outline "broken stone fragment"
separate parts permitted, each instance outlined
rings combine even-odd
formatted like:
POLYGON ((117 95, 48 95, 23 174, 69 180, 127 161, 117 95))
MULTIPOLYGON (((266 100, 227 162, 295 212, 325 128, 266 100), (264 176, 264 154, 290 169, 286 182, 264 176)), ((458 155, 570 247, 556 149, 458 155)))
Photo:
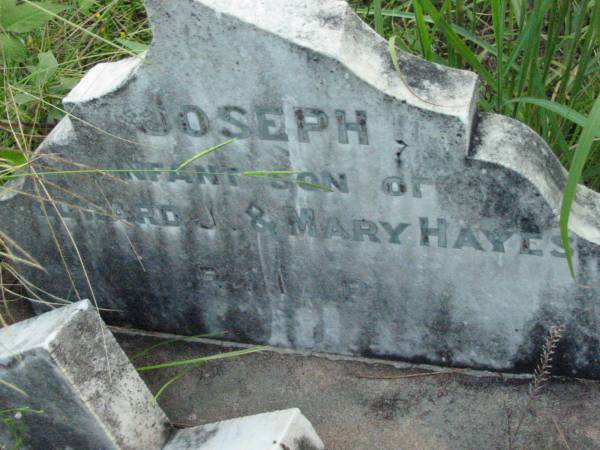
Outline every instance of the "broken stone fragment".
POLYGON ((50 449, 103 450, 147 450, 160 449, 169 438, 170 426, 167 418, 90 302, 85 300, 55 310, 0 330, 0 411, 14 410, 15 414, 0 426, 0 447, 7 444, 9 449, 21 440, 21 448, 28 450, 50 449))
POLYGON ((299 409, 295 408, 222 421, 182 430, 176 433, 164 450, 308 450, 324 450, 324 445, 311 424, 303 415, 299 409))

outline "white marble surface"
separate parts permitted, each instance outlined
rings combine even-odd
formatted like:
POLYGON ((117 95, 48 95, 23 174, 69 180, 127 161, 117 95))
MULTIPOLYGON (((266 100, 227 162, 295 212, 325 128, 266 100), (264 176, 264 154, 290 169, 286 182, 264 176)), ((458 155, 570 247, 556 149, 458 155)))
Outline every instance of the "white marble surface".
POLYGON ((163 450, 313 450, 324 450, 324 446, 311 424, 302 414, 298 408, 266 413, 218 422, 178 431, 163 450))

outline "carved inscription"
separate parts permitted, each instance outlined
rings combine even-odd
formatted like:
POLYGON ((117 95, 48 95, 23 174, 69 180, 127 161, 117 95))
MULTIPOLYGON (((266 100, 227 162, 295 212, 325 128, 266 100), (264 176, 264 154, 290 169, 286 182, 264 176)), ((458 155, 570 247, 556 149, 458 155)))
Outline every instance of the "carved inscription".
MULTIPOLYGON (((558 234, 550 236, 517 229, 487 229, 466 224, 456 224, 443 217, 431 217, 425 214, 393 220, 374 217, 344 217, 311 208, 288 205, 264 205, 258 200, 249 203, 245 210, 237 212, 245 217, 249 226, 257 233, 279 239, 287 238, 333 240, 397 247, 411 245, 446 251, 465 250, 500 254, 508 252, 531 256, 565 258, 558 234)), ((300 143, 310 143, 314 133, 333 132, 338 144, 369 145, 369 130, 366 111, 357 108, 350 113, 340 109, 327 110, 305 107, 293 107, 293 120, 286 120, 282 107, 262 106, 249 109, 236 106, 219 106, 217 117, 211 120, 204 110, 194 105, 183 105, 176 120, 170 120, 159 102, 160 117, 163 123, 161 134, 170 133, 176 126, 178 131, 192 137, 203 137, 214 127, 226 138, 245 139, 255 136, 264 141, 289 141, 290 137, 300 143), (294 129, 286 128, 286 123, 294 123, 294 129)), ((191 215, 172 204, 158 204, 140 203, 125 205, 115 202, 110 205, 110 214, 97 214, 64 205, 60 205, 60 214, 65 220, 104 221, 124 221, 144 227, 183 227, 196 226, 208 231, 215 231, 229 221, 215 218, 212 205, 205 205, 191 215)), ((197 164, 180 171, 176 165, 166 168, 158 162, 142 161, 120 167, 116 175, 126 182, 161 184, 170 183, 202 186, 209 188, 243 189, 240 169, 197 164)), ((334 170, 300 171, 290 175, 280 176, 274 175, 263 181, 273 190, 297 189, 319 195, 344 195, 351 202, 351 195, 371 195, 362 188, 353 187, 348 175, 334 170)), ((394 139, 390 147, 395 148, 397 165, 392 175, 373 181, 373 195, 382 195, 390 199, 403 197, 417 202, 424 197, 423 186, 436 184, 433 180, 411 174, 405 177, 403 157, 410 144, 401 139, 394 139)), ((139 127, 144 133, 152 134, 151 127, 139 127)), ((52 217, 55 213, 50 208, 47 212, 52 217)))
POLYGON ((313 133, 330 132, 334 133, 339 144, 351 144, 355 142, 359 145, 369 145, 369 131, 367 123, 367 112, 363 110, 346 111, 341 109, 326 110, 308 107, 293 107, 294 118, 289 121, 295 124, 295 129, 288 129, 283 108, 279 106, 257 106, 251 110, 238 106, 220 106, 217 111, 217 117, 212 120, 202 108, 196 105, 185 105, 180 108, 177 117, 171 118, 165 112, 162 101, 157 100, 158 113, 153 117, 159 121, 160 125, 146 123, 146 120, 138 119, 138 130, 149 135, 166 135, 177 129, 189 137, 201 138, 213 129, 226 138, 234 138, 240 140, 256 137, 261 140, 287 142, 293 140, 303 143, 310 143, 313 133))

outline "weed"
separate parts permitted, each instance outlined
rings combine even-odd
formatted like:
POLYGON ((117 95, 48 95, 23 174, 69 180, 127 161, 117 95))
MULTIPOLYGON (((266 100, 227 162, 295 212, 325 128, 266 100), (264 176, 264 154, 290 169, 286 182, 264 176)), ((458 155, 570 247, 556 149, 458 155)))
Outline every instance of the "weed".
MULTIPOLYGON (((19 406, 0 410, 0 427, 4 427, 8 431, 11 447, 7 447, 6 450, 17 450, 22 447, 24 419, 26 415, 33 414, 43 414, 44 412, 40 410, 35 410, 26 406, 19 406)), ((25 398, 29 398, 28 394, 16 385, 0 379, 0 387, 10 390, 25 398)), ((0 443, 0 449, 5 450, 4 443, 0 443)))
MULTIPOLYGON (((32 409, 28 407, 16 407, 0 410, 0 425, 4 427, 8 432, 10 436, 11 447, 6 447, 6 450, 17 450, 21 448, 23 444, 24 420, 26 420, 26 416, 32 414, 43 414, 43 411, 32 409)), ((5 449, 5 447, 0 447, 0 449, 5 449)))
POLYGON ((508 415, 508 429, 509 449, 512 450, 516 448, 516 444, 523 424, 526 418, 529 414, 533 403, 551 376, 553 358, 556 348, 562 337, 566 328, 562 325, 551 327, 548 335, 545 340, 540 358, 529 387, 526 405, 522 410, 520 414, 515 428, 512 430, 511 417, 508 415))
MULTIPOLYGON (((139 373, 164 369, 177 369, 184 368, 167 380, 158 390, 155 396, 157 400, 172 384, 182 379, 194 369, 208 362, 218 360, 241 356, 262 351, 267 347, 257 346, 235 351, 228 352, 182 360, 171 361, 142 366, 135 368, 139 373)), ((163 341, 157 344, 151 346, 132 356, 131 361, 133 362, 147 356, 159 348, 176 343, 189 341, 204 337, 215 337, 207 335, 197 335, 199 336, 179 337, 163 341)))

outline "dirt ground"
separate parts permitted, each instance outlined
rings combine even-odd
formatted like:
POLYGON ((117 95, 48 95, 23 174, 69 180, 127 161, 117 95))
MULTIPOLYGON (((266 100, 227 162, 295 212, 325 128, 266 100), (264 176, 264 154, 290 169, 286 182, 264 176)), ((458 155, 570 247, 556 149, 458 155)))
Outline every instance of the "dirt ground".
MULTIPOLYGON (((586 380, 554 380, 546 385, 527 409, 529 380, 523 377, 471 371, 327 357, 275 350, 206 363, 189 371, 164 391, 158 401, 173 422, 182 427, 297 406, 312 423, 329 450, 410 449, 600 449, 600 382, 586 380)), ((236 349, 220 346, 210 341, 198 339, 193 342, 172 342, 158 347, 134 362, 136 366, 184 359, 236 349)), ((170 337, 117 331, 117 338, 130 357, 170 337)), ((178 368, 145 372, 141 375, 154 392, 184 369, 178 368)))

